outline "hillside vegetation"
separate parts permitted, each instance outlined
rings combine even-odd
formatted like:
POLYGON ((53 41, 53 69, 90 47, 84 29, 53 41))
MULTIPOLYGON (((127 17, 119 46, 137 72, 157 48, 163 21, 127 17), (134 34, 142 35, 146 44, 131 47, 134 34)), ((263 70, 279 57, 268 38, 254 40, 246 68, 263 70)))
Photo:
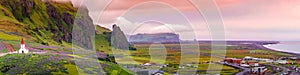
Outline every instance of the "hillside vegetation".
POLYGON ((0 0, 0 34, 4 37, 0 37, 0 39, 5 40, 20 40, 22 37, 42 44, 49 45, 57 45, 63 42, 71 42, 72 35, 71 34, 73 25, 72 25, 77 12, 77 9, 73 7, 71 3, 64 3, 48 2, 44 2, 40 0, 0 0))
MULTIPOLYGON (((125 74, 129 75, 134 74, 129 71, 120 67, 119 65, 114 62, 112 62, 114 57, 110 56, 111 48, 110 44, 111 30, 93 24, 92 19, 88 15, 88 10, 84 9, 83 13, 77 14, 78 9, 73 7, 72 3, 65 2, 67 3, 48 2, 44 2, 41 0, 0 0, 0 50, 3 52, 7 52, 6 45, 12 46, 15 50, 19 49, 19 42, 21 38, 25 38, 26 46, 30 48, 30 50, 43 51, 47 51, 47 55, 40 55, 30 54, 26 55, 12 54, 6 55, 0 58, 0 66, 1 70, 0 74, 58 74, 67 75, 65 74, 75 75, 82 71, 89 74, 93 75, 97 74, 93 72, 97 69, 86 68, 82 68, 77 71, 76 66, 72 58, 77 55, 72 55, 72 48, 71 44, 74 40, 74 36, 89 35, 95 33, 95 44, 91 43, 93 36, 87 36, 87 38, 82 40, 80 39, 75 41, 90 41, 82 43, 90 49, 95 47, 98 52, 105 52, 109 58, 102 58, 112 60, 110 61, 106 61, 100 60, 99 62, 103 67, 106 74, 110 74, 115 75, 125 74), (75 25, 79 25, 77 27, 90 27, 85 29, 84 28, 80 31, 91 30, 96 29, 95 32, 76 33, 72 33, 74 28, 76 29, 75 25), (50 60, 53 55, 57 59, 63 57, 71 57, 69 58, 62 58, 61 61, 56 61, 50 60), (81 20, 76 24, 72 23, 76 23, 75 18, 81 20), (44 62, 49 60, 49 63, 44 62), (19 70, 15 73, 14 70, 19 70), (24 64, 30 64, 25 66, 24 64)), ((77 46, 81 46, 81 44, 74 44, 77 46)))

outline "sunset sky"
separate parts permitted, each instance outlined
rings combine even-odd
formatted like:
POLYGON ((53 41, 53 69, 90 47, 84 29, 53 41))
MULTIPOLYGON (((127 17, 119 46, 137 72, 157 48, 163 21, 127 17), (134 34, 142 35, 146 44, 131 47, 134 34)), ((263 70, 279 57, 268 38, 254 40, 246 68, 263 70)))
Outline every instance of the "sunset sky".
MULTIPOLYGON (((126 34, 147 33, 174 32, 180 35, 182 39, 187 39, 195 33, 195 38, 200 39, 210 39, 210 34, 208 25, 205 20, 205 18, 198 11, 192 3, 187 0, 120 0, 112 0, 110 4, 106 7, 104 11, 97 10, 97 8, 105 6, 104 0, 86 0, 86 2, 78 0, 72 0, 73 4, 78 6, 82 2, 88 7, 90 11, 90 15, 93 19, 95 23, 105 27, 111 28, 112 24, 118 24, 121 28, 126 34), (101 17, 98 13, 103 12, 101 17), (176 31, 172 31, 172 29, 176 29, 176 31)), ((300 0, 215 0, 216 3, 220 10, 219 10, 223 20, 225 27, 226 39, 233 40, 293 40, 291 41, 300 40, 300 0)), ((207 10, 199 10, 202 11, 210 11, 210 7, 207 7, 207 10)))

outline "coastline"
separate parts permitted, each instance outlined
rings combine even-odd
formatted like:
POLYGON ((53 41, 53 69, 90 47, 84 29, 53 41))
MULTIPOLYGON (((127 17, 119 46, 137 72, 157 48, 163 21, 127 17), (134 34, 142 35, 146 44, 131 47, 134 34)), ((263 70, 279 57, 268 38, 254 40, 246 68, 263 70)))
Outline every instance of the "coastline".
MULTIPOLYGON (((257 45, 257 47, 258 47, 265 50, 269 50, 282 53, 288 54, 298 57, 300 57, 300 53, 290 52, 289 52, 282 50, 276 49, 268 47, 268 45, 275 45, 273 44, 267 44, 265 45, 257 45)), ((279 44, 279 43, 278 42, 278 44, 279 44)))

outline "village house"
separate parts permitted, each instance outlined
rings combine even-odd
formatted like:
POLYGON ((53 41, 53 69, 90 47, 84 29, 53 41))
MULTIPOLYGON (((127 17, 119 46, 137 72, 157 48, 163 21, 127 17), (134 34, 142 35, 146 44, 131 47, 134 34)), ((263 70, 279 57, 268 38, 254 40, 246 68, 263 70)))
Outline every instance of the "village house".
POLYGON ((273 61, 269 59, 255 58, 248 56, 244 57, 243 59, 233 58, 225 58, 224 61, 225 63, 229 63, 238 64, 241 66, 246 67, 255 66, 259 66, 259 62, 269 62, 273 61))
POLYGON ((142 66, 151 66, 153 64, 149 63, 144 63, 146 64, 142 64, 142 66))
POLYGON ((224 62, 229 63, 240 64, 242 61, 242 59, 232 58, 226 58, 225 57, 224 62))
POLYGON ((291 64, 286 60, 277 60, 273 62, 276 64, 291 64))
POLYGON ((267 72, 267 68, 264 66, 260 66, 262 67, 255 67, 251 68, 251 73, 256 74, 265 74, 263 73, 267 72))
POLYGON ((140 75, 164 75, 164 71, 158 70, 145 70, 143 71, 138 71, 137 74, 140 75))

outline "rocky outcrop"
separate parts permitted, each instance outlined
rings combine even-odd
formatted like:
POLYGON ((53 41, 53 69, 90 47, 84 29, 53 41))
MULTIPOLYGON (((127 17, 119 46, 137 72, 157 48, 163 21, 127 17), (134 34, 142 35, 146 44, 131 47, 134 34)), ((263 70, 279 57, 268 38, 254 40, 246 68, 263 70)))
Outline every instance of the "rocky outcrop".
POLYGON ((62 41, 71 42, 72 36, 71 31, 72 33, 71 29, 72 29, 75 16, 73 16, 70 14, 66 12, 63 12, 62 15, 59 11, 58 13, 58 9, 54 7, 52 3, 47 2, 46 5, 47 5, 47 9, 48 15, 51 20, 50 20, 49 24, 53 25, 52 26, 48 26, 48 28, 51 32, 55 34, 53 37, 54 40, 57 41, 61 42, 62 41))
POLYGON ((25 9, 23 12, 23 14, 30 13, 32 12, 33 5, 34 7, 35 5, 32 1, 28 0, 20 0, 20 2, 23 7, 23 9, 25 9))
POLYGON ((130 46, 130 45, 125 35, 122 30, 121 30, 119 26, 115 25, 113 25, 113 30, 111 36, 111 43, 112 47, 120 49, 123 49, 128 50, 130 46))
POLYGON ((47 10, 49 18, 50 17, 56 19, 60 19, 59 14, 55 7, 49 3, 46 3, 47 10))
POLYGON ((74 27, 72 33, 72 43, 83 48, 89 49, 93 49, 93 43, 92 41, 96 32, 95 29, 95 27, 92 20, 89 16, 88 14, 88 10, 87 8, 83 8, 79 10, 78 13, 81 13, 80 16, 77 16, 75 21, 74 22, 74 27))

